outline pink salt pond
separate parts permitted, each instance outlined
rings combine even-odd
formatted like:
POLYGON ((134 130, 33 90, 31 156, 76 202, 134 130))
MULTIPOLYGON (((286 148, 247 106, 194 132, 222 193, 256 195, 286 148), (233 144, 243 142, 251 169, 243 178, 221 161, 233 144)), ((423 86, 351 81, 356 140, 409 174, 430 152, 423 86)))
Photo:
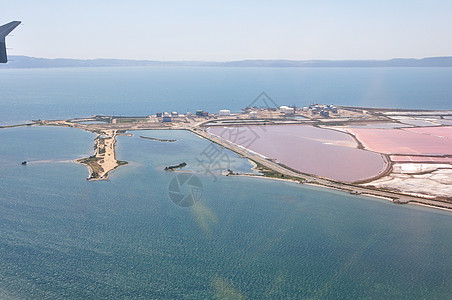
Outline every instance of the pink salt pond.
POLYGON ((452 127, 420 127, 416 128, 394 129, 372 129, 350 128, 346 130, 355 135, 357 139, 361 141, 365 148, 372 151, 389 154, 416 155, 448 155, 452 154, 452 139, 447 137, 452 136, 452 127))
POLYGON ((386 170, 388 163, 381 154, 363 150, 357 149, 357 144, 353 137, 343 132, 303 125, 281 125, 277 126, 218 127, 209 127, 209 132, 262 155, 270 159, 274 159, 279 163, 301 172, 345 182, 354 182, 374 178, 386 170))
POLYGON ((450 139, 452 139, 452 126, 444 126, 442 127, 426 127, 408 128, 404 130, 429 135, 441 138, 450 139))
POLYGON ((410 162, 418 163, 422 162, 431 163, 452 163, 452 157, 439 157, 419 156, 407 156, 395 155, 391 155, 390 157, 393 162, 405 162, 412 163, 410 162))

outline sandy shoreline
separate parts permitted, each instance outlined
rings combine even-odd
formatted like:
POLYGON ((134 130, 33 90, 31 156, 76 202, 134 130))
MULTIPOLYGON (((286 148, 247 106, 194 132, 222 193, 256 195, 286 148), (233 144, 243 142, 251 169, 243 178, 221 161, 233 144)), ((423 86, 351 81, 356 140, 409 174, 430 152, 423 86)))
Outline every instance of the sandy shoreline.
MULTIPOLYGON (((314 187, 334 190, 356 196, 370 197, 391 202, 392 203, 397 204, 394 199, 389 197, 368 193, 358 193, 354 194, 349 190, 336 187, 321 185, 323 184, 319 184, 307 182, 304 183, 291 179, 268 177, 261 175, 242 174, 232 175, 233 176, 242 177, 246 177, 262 179, 274 180, 300 184, 301 185, 306 185, 314 187)), ((399 203, 402 204, 408 204, 415 205, 447 211, 452 212, 452 208, 445 207, 429 204, 418 202, 412 201, 405 203, 399 203)))
POLYGON ((87 166, 89 170, 89 175, 88 180, 107 180, 109 175, 111 171, 115 169, 119 166, 127 163, 128 162, 117 161, 115 151, 116 142, 117 130, 106 130, 99 133, 95 140, 95 151, 93 155, 87 158, 78 159, 75 162, 83 164, 87 166))

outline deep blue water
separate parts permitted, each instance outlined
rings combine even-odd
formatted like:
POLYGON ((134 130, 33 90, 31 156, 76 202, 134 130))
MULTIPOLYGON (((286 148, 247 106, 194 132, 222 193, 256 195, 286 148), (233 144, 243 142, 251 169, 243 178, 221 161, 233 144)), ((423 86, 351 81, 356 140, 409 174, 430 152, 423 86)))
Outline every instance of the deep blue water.
POLYGON ((264 90, 279 105, 306 105, 313 102, 342 105, 401 108, 452 109, 452 68, 277 68, 206 68, 170 67, 158 68, 136 67, 118 68, 21 69, 0 69, 0 124, 37 119, 67 118, 77 116, 87 116, 95 114, 118 115, 139 115, 167 111, 193 112, 198 109, 213 112, 223 109, 238 111, 248 105, 264 90))
MULTIPOLYGON (((206 174, 197 161, 213 144, 185 131, 137 131, 133 137, 119 136, 117 146, 118 158, 130 162, 113 172, 109 181, 87 182, 87 167, 70 161, 92 154, 94 135, 77 129, 46 127, 20 127, 0 130, 0 299, 82 299, 105 298, 180 299, 237 298, 241 296, 252 299, 333 299, 447 299, 452 293, 452 218, 450 212, 408 205, 398 206, 383 200, 274 180, 206 174), (183 161, 188 163, 183 174, 194 174, 202 182, 202 195, 194 207, 182 208, 174 204, 169 197, 169 184, 181 172, 164 172, 163 168, 183 161), (140 139, 140 135, 178 141, 173 143, 140 139), (20 164, 24 159, 30 162, 25 167, 20 164)), ((303 105, 314 102, 385 107, 452 109, 452 68, 365 69, 145 68, 76 69, 0 70, 0 124, 37 119, 61 118, 97 114, 147 114, 163 111, 239 109, 249 104, 260 92, 265 91, 279 104, 303 105)), ((228 164, 221 167, 250 173, 250 162, 224 149, 228 164)))
MULTIPOLYGON (((93 135, 76 129, 41 127, 37 128, 17 128, 0 130, 0 269, 0 298, 54 299, 121 298, 140 298, 191 299, 242 296, 253 299, 347 298, 402 299, 445 299, 452 293, 452 233, 452 218, 449 212, 414 206, 398 206, 384 200, 351 195, 336 191, 265 179, 219 176, 216 180, 196 166, 196 159, 211 143, 184 131, 135 131, 133 137, 121 136, 118 140, 118 157, 131 163, 114 171, 109 181, 89 182, 85 180, 88 173, 85 166, 66 161, 91 153, 93 135), (187 171, 192 171, 202 180, 203 192, 199 202, 189 209, 176 206, 168 197, 168 184, 177 173, 163 171, 163 166, 180 162, 188 162, 187 171), (141 139, 139 135, 178 140, 172 144, 141 139), (26 157, 31 163, 25 166, 19 164, 26 157)), ((249 168, 249 163, 227 150, 233 169, 249 168)))

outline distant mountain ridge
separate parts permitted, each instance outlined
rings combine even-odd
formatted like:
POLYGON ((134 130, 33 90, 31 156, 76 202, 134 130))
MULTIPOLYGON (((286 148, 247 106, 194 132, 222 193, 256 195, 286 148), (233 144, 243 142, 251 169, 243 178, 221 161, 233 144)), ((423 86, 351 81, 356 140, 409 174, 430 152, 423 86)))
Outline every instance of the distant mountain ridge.
POLYGON ((452 67, 452 56, 444 57, 432 57, 420 59, 399 59, 401 58, 386 60, 307 60, 303 61, 291 60, 247 60, 223 62, 191 61, 166 61, 144 60, 103 59, 92 59, 88 60, 72 59, 65 59, 61 58, 55 59, 38 58, 25 56, 9 56, 9 63, 0 65, 0 69, 9 68, 51 68, 74 67, 113 67, 136 66, 186 66, 209 67, 308 67, 312 68, 325 67, 344 67, 348 68, 383 67, 452 67))

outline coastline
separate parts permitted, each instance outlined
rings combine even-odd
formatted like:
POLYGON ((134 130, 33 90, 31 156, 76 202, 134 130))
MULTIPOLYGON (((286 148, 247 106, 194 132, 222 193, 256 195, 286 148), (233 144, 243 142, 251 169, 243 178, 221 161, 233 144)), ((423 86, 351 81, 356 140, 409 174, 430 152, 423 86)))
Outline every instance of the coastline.
POLYGON ((87 179, 91 181, 96 180, 107 180, 109 176, 110 172, 114 170, 120 166, 129 163, 124 161, 120 161, 116 159, 116 150, 115 152, 117 131, 115 129, 110 131, 105 131, 99 132, 95 139, 94 154, 88 157, 75 160, 76 163, 79 163, 87 166, 89 171, 89 175, 87 179))
POLYGON ((418 201, 412 201, 405 203, 398 203, 392 198, 388 196, 377 195, 370 193, 352 193, 352 190, 339 188, 340 187, 326 186, 321 184, 310 182, 301 182, 296 180, 285 178, 268 177, 263 175, 241 174, 233 175, 231 176, 235 177, 247 177, 261 179, 273 180, 286 182, 291 183, 296 183, 301 185, 334 190, 345 193, 355 196, 361 196, 370 197, 382 200, 388 201, 394 204, 404 204, 402 205, 408 204, 420 206, 452 212, 452 208, 448 207, 444 207, 439 205, 435 205, 423 203, 418 201))
MULTIPOLYGON (((250 126, 249 111, 246 110, 237 117, 209 116, 205 117, 191 116, 184 116, 169 123, 162 122, 157 116, 137 117, 95 116, 84 118, 61 120, 38 120, 31 124, 25 124, 21 126, 62 126, 80 129, 98 134, 95 140, 95 150, 93 155, 74 161, 87 166, 90 174, 88 180, 108 180, 109 173, 127 162, 117 161, 115 155, 116 135, 123 134, 128 131, 143 130, 186 130, 198 136, 233 152, 249 160, 253 164, 253 169, 262 174, 240 174, 232 176, 243 176, 274 179, 334 189, 356 195, 362 195, 389 200, 396 204, 415 204, 452 211, 452 203, 450 197, 443 199, 434 195, 417 195, 401 190, 363 185, 361 181, 349 183, 325 178, 317 175, 304 173, 265 157, 260 154, 210 133, 206 129, 211 126, 250 126)), ((270 118, 261 118, 269 126, 283 125, 286 120, 290 122, 286 124, 314 126, 338 126, 338 121, 342 125, 349 126, 355 122, 359 125, 364 123, 375 124, 379 122, 386 123, 390 122, 387 116, 389 112, 398 110, 373 108, 366 111, 358 107, 354 107, 348 111, 340 112, 344 117, 343 121, 337 119, 321 119, 317 116, 304 118, 295 122, 290 119, 273 117, 280 113, 273 110, 266 110, 263 114, 270 114, 270 118)), ((381 153, 387 163, 386 169, 375 177, 367 178, 364 182, 371 182, 392 173, 392 161, 389 156, 381 153)), ((452 118, 452 111, 436 112, 443 117, 452 118)), ((424 115, 432 112, 422 110, 404 112, 424 115)), ((153 138, 141 137, 161 142, 173 140, 162 140, 153 138)), ((341 110, 350 108, 347 107, 337 107, 341 110)), ((351 134, 356 141, 358 138, 351 134)))
POLYGON ((229 142, 222 142, 222 139, 217 136, 198 130, 194 131, 190 130, 199 136, 226 148, 234 152, 239 155, 255 162, 258 160, 259 164, 278 173, 289 176, 289 178, 276 178, 272 176, 244 175, 245 176, 285 180, 293 182, 301 182, 297 179, 304 180, 303 184, 309 184, 315 186, 319 186, 334 189, 341 191, 350 193, 352 195, 364 195, 380 198, 391 201, 395 204, 415 204, 422 203, 423 205, 435 208, 440 208, 452 211, 452 203, 412 196, 406 194, 380 190, 369 187, 355 185, 336 181, 290 170, 285 167, 270 161, 258 155, 249 153, 242 147, 234 147, 234 144, 229 142))

